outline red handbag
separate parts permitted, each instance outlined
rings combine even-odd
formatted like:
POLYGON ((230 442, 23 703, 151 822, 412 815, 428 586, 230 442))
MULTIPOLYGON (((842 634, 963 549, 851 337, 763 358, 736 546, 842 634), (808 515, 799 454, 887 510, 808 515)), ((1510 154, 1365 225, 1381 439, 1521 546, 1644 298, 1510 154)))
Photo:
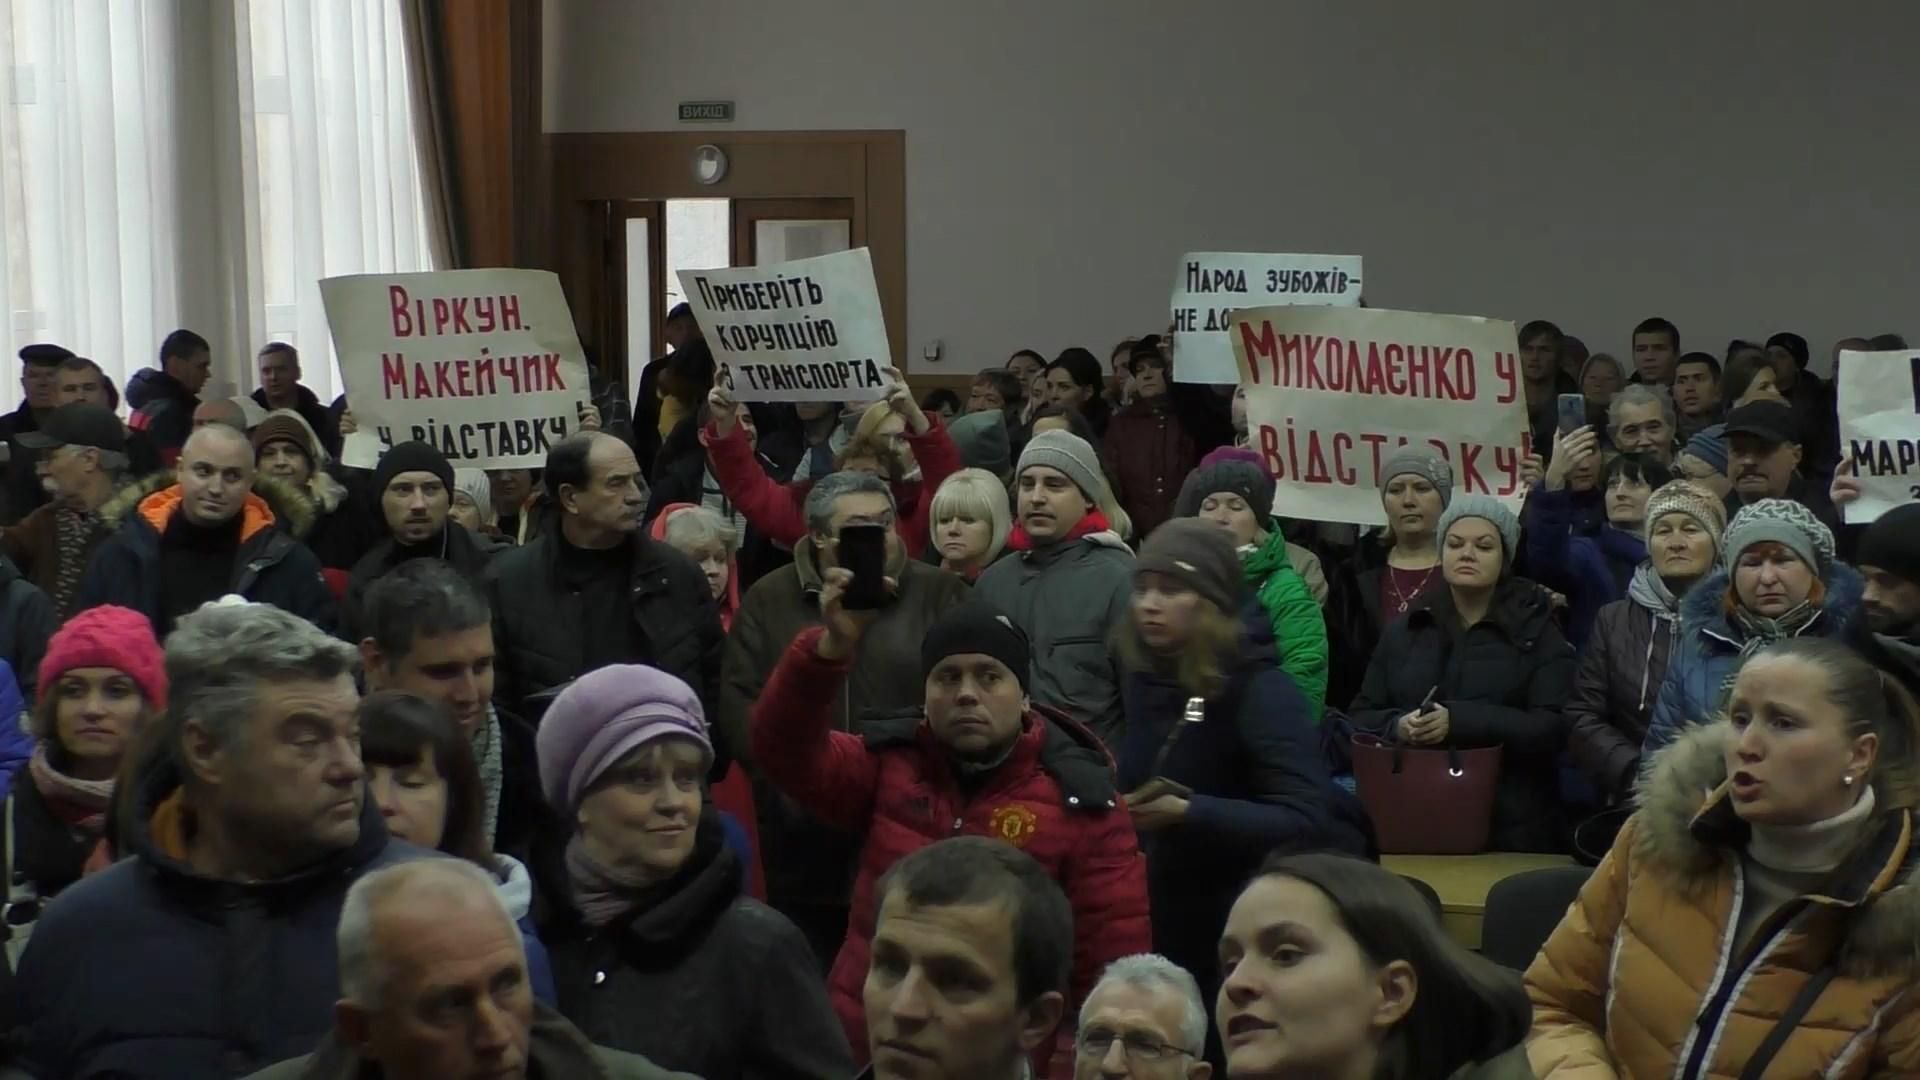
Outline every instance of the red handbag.
POLYGON ((1486 850, 1502 757, 1502 747, 1475 749, 1410 747, 1385 741, 1374 735, 1360 734, 1352 738, 1352 765, 1358 794, 1373 823, 1382 854, 1475 854, 1486 850))

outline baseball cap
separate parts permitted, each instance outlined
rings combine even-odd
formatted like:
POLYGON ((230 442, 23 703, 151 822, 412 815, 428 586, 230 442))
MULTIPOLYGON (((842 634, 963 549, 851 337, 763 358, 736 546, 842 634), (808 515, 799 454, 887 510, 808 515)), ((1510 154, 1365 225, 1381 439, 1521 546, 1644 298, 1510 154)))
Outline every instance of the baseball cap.
POLYGON ((112 412, 100 406, 82 403, 71 403, 54 409, 38 431, 17 433, 15 437, 22 445, 31 449, 42 450, 74 445, 124 453, 126 446, 125 430, 118 417, 112 412))
POLYGON ((1753 435, 1773 443, 1797 443, 1801 441, 1798 423, 1790 406, 1783 402, 1769 400, 1753 401, 1731 411, 1726 417, 1725 434, 1729 437, 1739 434, 1753 435))

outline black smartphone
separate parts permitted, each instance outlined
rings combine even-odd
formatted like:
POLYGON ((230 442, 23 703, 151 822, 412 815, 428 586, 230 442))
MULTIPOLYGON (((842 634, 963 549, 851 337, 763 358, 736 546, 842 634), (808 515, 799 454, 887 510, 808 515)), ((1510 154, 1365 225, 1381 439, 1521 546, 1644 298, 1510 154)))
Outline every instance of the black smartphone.
POLYGON ((1588 424, 1586 400, 1582 394, 1561 394, 1557 396, 1557 431, 1564 435, 1588 424))
POLYGON ((839 530, 836 554, 839 565, 853 574, 853 580, 842 598, 843 606, 849 610, 872 610, 881 607, 885 601, 886 526, 875 524, 848 524, 839 530))

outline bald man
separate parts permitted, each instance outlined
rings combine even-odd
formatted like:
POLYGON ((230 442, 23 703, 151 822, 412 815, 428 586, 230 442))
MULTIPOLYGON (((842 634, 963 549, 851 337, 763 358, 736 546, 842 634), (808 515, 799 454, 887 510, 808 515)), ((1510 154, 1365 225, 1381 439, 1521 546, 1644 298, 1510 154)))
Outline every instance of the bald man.
POLYGON ((443 1080, 602 1077, 612 1080, 692 1080, 658 1067, 638 1056, 595 1046, 565 1019, 534 1002, 521 937, 487 875, 460 859, 430 859, 404 863, 364 876, 347 893, 337 932, 341 998, 334 1009, 335 1029, 314 1054, 256 1072, 249 1080, 343 1080, 350 1077, 383 1080, 443 1080))
POLYGON ((232 593, 282 608, 333 632, 337 609, 314 554, 284 530, 275 527, 275 514, 251 489, 255 473, 253 449, 245 433, 220 423, 196 429, 187 439, 172 477, 158 476, 147 486, 100 508, 104 523, 115 530, 91 559, 74 601, 74 611, 113 603, 143 612, 163 639, 177 619, 207 601, 232 593))

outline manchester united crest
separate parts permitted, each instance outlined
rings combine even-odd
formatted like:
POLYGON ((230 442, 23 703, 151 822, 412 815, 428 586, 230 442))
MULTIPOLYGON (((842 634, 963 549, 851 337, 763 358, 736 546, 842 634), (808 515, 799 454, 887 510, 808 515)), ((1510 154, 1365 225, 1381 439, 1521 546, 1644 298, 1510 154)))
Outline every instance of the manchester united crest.
POLYGON ((994 808, 989 819, 989 825, 992 835, 1017 847, 1023 847, 1027 841, 1037 830, 1038 822, 1037 815, 1029 808, 1019 805, 1010 805, 994 808))

